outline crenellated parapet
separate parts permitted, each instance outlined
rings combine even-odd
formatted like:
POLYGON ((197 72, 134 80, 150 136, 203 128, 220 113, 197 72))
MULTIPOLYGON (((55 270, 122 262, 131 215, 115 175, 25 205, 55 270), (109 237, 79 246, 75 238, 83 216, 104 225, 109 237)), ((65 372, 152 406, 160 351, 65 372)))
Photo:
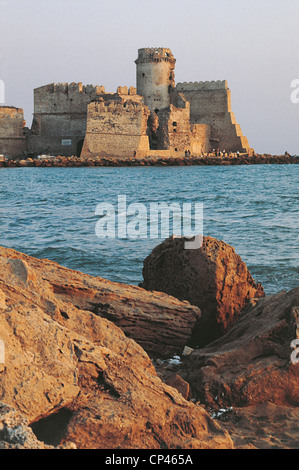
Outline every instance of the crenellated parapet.
POLYGON ((146 106, 141 102, 127 95, 122 99, 113 99, 107 100, 100 98, 99 100, 91 102, 88 106, 86 134, 82 151, 82 158, 111 155, 120 157, 141 156, 148 155, 149 149, 149 140, 147 134, 147 125, 150 112, 146 106))
POLYGON ((34 89, 34 115, 40 115, 51 114, 55 115, 62 114, 86 114, 87 110, 87 104, 105 94, 105 90, 104 86, 92 85, 83 85, 81 82, 77 83, 53 83, 34 89))
POLYGON ((81 82, 77 83, 74 82, 70 83, 52 83, 35 89, 34 91, 38 93, 52 93, 74 94, 78 93, 89 95, 99 95, 105 93, 105 87, 96 85, 83 85, 81 82))
POLYGON ((161 61, 166 62, 170 62, 174 65, 176 61, 170 49, 161 47, 156 47, 158 48, 144 48, 138 49, 138 58, 134 61, 137 65, 142 63, 155 62, 159 62, 161 61))
POLYGON ((177 83, 176 88, 179 91, 189 91, 210 90, 221 90, 228 89, 228 84, 226 80, 219 80, 215 81, 206 81, 186 82, 177 83))
POLYGON ((127 95, 134 96, 138 93, 137 92, 136 88, 132 86, 128 88, 127 86, 119 86, 117 89, 117 94, 122 95, 127 95))
POLYGON ((100 99, 93 102, 91 104, 88 108, 88 111, 92 110, 92 112, 101 113, 105 113, 118 114, 122 115, 134 112, 140 112, 145 113, 148 117, 149 112, 142 102, 134 99, 130 99, 130 95, 128 95, 126 99, 118 101, 113 99, 105 100, 100 98, 100 99))

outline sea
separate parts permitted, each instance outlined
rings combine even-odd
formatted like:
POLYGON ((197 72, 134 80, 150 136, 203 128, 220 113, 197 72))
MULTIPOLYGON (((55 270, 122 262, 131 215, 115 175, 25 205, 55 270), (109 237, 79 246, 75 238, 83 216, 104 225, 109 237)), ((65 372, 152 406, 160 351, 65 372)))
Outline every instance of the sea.
MULTIPOLYGON (((260 282, 268 295, 299 286, 299 165, 284 164, 278 165, 151 167, 7 168, 0 168, 0 212, 1 246, 8 247, 38 258, 46 258, 72 269, 118 282, 137 285, 143 280, 142 272, 143 262, 155 246, 161 243, 168 235, 158 220, 158 229, 151 231, 150 207, 154 204, 174 204, 181 208, 191 206, 194 230, 196 229, 196 207, 201 207, 203 235, 217 238, 233 246, 247 266, 256 282, 260 282), (122 231, 117 230, 121 223, 118 215, 122 215, 122 231), (128 229, 135 224, 135 230, 128 229), (124 201, 126 208, 124 216, 124 201)), ((169 236, 178 227, 170 219, 169 236)))

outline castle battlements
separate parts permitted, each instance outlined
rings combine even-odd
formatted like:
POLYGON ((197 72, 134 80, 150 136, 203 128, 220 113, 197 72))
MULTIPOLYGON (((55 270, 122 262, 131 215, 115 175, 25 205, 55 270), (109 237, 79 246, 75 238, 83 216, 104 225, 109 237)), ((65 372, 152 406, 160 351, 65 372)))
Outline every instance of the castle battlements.
POLYGON ((53 93, 74 94, 79 93, 83 94, 92 95, 96 95, 105 94, 105 87, 97 85, 83 85, 81 82, 77 83, 71 82, 73 83, 53 83, 45 85, 46 86, 39 87, 34 90, 37 93, 53 93))
POLYGON ((137 94, 137 92, 136 88, 132 86, 128 88, 127 86, 119 86, 117 89, 117 94, 122 95, 128 95, 133 96, 137 94))
POLYGON ((178 83, 175 88, 179 91, 184 91, 184 90, 188 91, 209 90, 217 90, 228 89, 228 84, 226 80, 219 80, 215 81, 208 81, 184 82, 178 83))
POLYGON ((113 99, 105 100, 101 98, 93 102, 91 102, 93 109, 102 112, 116 113, 120 114, 129 113, 135 110, 139 110, 145 108, 142 102, 140 101, 129 99, 118 101, 113 99))
POLYGON ((166 48, 159 47, 157 48, 146 48, 138 49, 138 57, 135 61, 136 64, 151 62, 157 62, 161 61, 168 62, 175 64, 176 60, 173 55, 170 49, 166 48))

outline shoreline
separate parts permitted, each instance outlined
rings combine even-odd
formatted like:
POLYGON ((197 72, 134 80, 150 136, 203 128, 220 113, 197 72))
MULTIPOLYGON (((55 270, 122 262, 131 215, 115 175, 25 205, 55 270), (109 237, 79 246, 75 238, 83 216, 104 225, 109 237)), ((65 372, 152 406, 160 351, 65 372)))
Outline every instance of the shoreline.
POLYGON ((288 154, 282 155, 258 154, 250 156, 247 154, 242 154, 238 156, 217 156, 213 155, 201 156, 169 157, 165 158, 161 157, 128 158, 110 157, 104 157, 84 159, 74 156, 69 157, 61 156, 45 156, 14 159, 6 159, 0 160, 0 168, 31 167, 88 167, 92 166, 103 167, 161 166, 222 166, 245 165, 274 164, 299 164, 299 156, 295 155, 293 156, 288 154))

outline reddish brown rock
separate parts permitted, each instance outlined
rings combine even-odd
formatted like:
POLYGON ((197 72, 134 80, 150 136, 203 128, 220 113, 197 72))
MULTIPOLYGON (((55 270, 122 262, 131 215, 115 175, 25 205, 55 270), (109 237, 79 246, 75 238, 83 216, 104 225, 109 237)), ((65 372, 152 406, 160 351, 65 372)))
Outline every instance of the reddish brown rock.
POLYGON ((179 374, 173 374, 166 378, 165 380, 165 384, 166 383, 172 387, 176 388, 187 401, 191 398, 191 392, 189 383, 184 380, 179 374))
MULTIPOLYGON (((55 447, 38 440, 32 429, 29 425, 28 419, 14 408, 10 406, 0 403, 0 449, 54 449, 55 447)), ((65 442, 64 445, 56 447, 62 449, 75 449, 76 447, 72 442, 65 442)))
MULTIPOLYGON (((32 437, 31 431, 19 445, 26 447, 38 446, 41 441, 53 446, 70 445, 79 448, 123 448, 232 448, 232 440, 203 408, 185 400, 180 393, 160 380, 147 353, 133 340, 127 337, 121 329, 111 322, 90 310, 90 305, 106 305, 109 297, 115 309, 123 307, 124 315, 131 310, 136 314, 143 308, 149 313, 152 299, 152 312, 159 311, 161 305, 159 298, 139 289, 122 286, 66 269, 53 262, 34 259, 8 249, 0 249, 1 294, 0 317, 0 337, 5 346, 5 361, 0 366, 0 400, 3 404, 11 406, 26 420, 23 424, 27 433, 28 423, 37 436, 37 444, 32 437)), ((9 424, 5 423, 0 432, 0 446, 5 448, 16 445, 8 440, 9 424)), ((181 303, 164 295, 162 305, 178 311, 181 303)), ((186 303, 182 308, 191 309, 186 303)))
POLYGON ((223 407, 232 406, 243 407, 266 403, 272 403, 280 406, 299 407, 299 363, 296 363, 296 351, 291 347, 291 343, 299 336, 299 287, 287 293, 283 292, 259 300, 255 307, 248 307, 230 331, 204 348, 194 351, 185 359, 183 370, 178 372, 190 383, 193 395, 203 403, 213 407, 223 407))
POLYGON ((0 403, 0 449, 38 449, 53 448, 52 446, 48 446, 38 440, 28 424, 28 420, 13 408, 13 407, 0 403))
POLYGON ((153 249, 151 254, 144 260, 143 274, 144 280, 141 286, 147 290, 164 292, 181 300, 186 300, 200 308, 202 315, 199 326, 194 332, 191 345, 203 346, 225 333, 235 322, 250 299, 264 297, 264 292, 262 286, 254 281, 244 262, 231 246, 223 242, 210 237, 203 237, 203 246, 198 249, 185 249, 185 238, 169 238, 153 249))
MULTIPOLYGON (((195 306, 191 306, 188 302, 182 302, 175 298, 164 294, 152 293, 138 287, 118 283, 114 283, 99 277, 88 276, 76 271, 66 269, 53 262, 46 260, 39 260, 11 250, 0 248, 0 255, 15 259, 11 264, 11 268, 19 277, 30 280, 30 276, 39 275, 51 285, 51 289, 57 298, 84 310, 92 312, 97 316, 108 319, 118 326, 125 332, 126 336, 135 339, 151 356, 164 357, 170 357, 175 354, 180 354, 192 335, 201 314, 199 309, 195 306)), ((68 315, 66 310, 62 315, 68 315)))
POLYGON ((299 407, 281 406, 268 402, 262 404, 252 405, 247 407, 239 408, 234 407, 232 410, 222 413, 219 419, 222 425, 231 435, 236 448, 241 449, 298 449, 299 435, 298 425, 299 419, 299 407))

